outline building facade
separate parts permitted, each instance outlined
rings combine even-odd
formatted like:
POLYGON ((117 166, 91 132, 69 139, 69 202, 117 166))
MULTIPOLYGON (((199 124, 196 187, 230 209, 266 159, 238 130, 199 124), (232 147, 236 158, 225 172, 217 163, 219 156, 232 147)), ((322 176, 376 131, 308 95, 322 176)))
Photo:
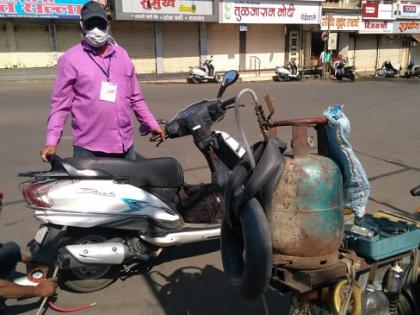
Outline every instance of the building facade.
MULTIPOLYGON (((213 55, 216 71, 234 69, 244 71, 272 69, 294 58, 303 66, 319 66, 319 56, 326 46, 333 54, 348 57, 350 63, 356 66, 360 72, 372 72, 387 59, 406 68, 409 61, 420 63, 420 47, 417 42, 420 34, 420 3, 383 0, 378 1, 342 0, 312 1, 256 0, 111 0, 99 2, 109 5, 112 15, 112 37, 127 50, 135 65, 138 73, 160 74, 186 72, 192 67, 213 55)), ((54 67, 62 54, 81 39, 79 16, 81 7, 88 0, 21 0, 17 1, 0 1, 0 68, 54 67)))

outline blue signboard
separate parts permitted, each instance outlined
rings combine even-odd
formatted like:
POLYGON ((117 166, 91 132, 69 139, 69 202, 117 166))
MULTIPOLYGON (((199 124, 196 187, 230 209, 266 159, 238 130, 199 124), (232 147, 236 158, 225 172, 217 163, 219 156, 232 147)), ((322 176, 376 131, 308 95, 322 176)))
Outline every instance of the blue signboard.
POLYGON ((10 17, 8 18, 16 17, 39 18, 58 19, 56 18, 73 19, 80 19, 80 13, 82 6, 89 0, 0 0, 0 17, 10 17))

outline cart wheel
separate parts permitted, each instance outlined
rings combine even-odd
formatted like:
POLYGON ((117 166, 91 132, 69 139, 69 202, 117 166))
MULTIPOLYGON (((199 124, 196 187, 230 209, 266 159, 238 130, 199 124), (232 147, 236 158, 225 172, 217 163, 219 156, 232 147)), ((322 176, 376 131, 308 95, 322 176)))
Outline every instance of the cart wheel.
MULTIPOLYGON (((331 300, 332 306, 336 314, 339 314, 340 309, 343 298, 344 290, 347 284, 347 280, 342 280, 336 284, 336 286, 332 289, 331 296, 331 300)), ((358 284, 356 282, 352 288, 352 294, 347 312, 347 314, 352 315, 361 315, 361 290, 358 284)))

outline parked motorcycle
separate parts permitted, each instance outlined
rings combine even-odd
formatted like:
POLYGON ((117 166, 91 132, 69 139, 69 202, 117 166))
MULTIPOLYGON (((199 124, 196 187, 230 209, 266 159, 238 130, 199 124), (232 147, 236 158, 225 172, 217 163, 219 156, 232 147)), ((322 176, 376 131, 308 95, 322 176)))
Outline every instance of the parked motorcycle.
POLYGON ((296 59, 292 58, 287 64, 286 66, 277 66, 275 70, 275 75, 273 78, 274 81, 279 81, 279 82, 292 80, 296 80, 300 81, 303 77, 302 69, 299 69, 299 68, 296 63, 296 59))
POLYGON ((405 77, 408 78, 415 77, 420 78, 420 65, 416 65, 412 62, 411 61, 407 68, 407 71, 405 73, 405 77))
MULTIPOLYGON (((231 108, 236 99, 221 100, 224 90, 238 79, 239 75, 236 71, 228 71, 224 76, 217 98, 197 102, 181 110, 165 124, 166 138, 173 139, 191 135, 196 146, 206 158, 211 172, 211 184, 187 185, 184 181, 183 171, 177 160, 171 157, 144 159, 133 161, 110 158, 61 158, 55 155, 50 157, 51 170, 46 172, 33 172, 18 175, 33 178, 20 186, 27 206, 35 211, 34 218, 42 223, 34 238, 29 245, 33 262, 60 268, 59 278, 66 287, 77 292, 91 292, 99 290, 113 282, 119 275, 121 269, 127 272, 133 267, 156 257, 164 247, 202 241, 219 238, 221 219, 224 213, 223 192, 231 170, 242 158, 245 152, 239 143, 225 132, 212 131, 212 125, 224 118, 226 111, 231 108)), ((158 141, 159 137, 153 136, 150 141, 158 141)))
POLYGON ((382 65, 382 67, 376 70, 375 75, 376 78, 392 78, 399 77, 401 69, 401 68, 400 64, 398 64, 394 67, 392 64, 390 60, 386 60, 382 65))
POLYGON ((188 81, 197 84, 195 83, 212 82, 220 82, 221 80, 221 75, 216 73, 214 68, 213 61, 213 57, 212 55, 209 59, 205 60, 203 64, 200 66, 190 66, 190 73, 188 79, 188 81))
POLYGON ((344 59, 340 59, 335 61, 333 65, 334 73, 336 80, 341 80, 344 78, 350 79, 352 81, 356 80, 355 79, 355 67, 353 66, 345 66, 348 62, 348 58, 344 59))

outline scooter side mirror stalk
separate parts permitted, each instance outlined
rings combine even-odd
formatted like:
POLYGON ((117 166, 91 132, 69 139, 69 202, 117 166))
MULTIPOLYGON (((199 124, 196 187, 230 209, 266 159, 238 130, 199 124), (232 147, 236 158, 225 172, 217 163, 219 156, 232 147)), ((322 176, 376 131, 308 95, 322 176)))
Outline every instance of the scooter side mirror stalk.
POLYGON ((225 72, 220 88, 217 95, 217 98, 221 98, 223 94, 227 87, 231 85, 236 82, 239 77, 239 73, 238 72, 234 70, 230 70, 230 71, 225 72))

